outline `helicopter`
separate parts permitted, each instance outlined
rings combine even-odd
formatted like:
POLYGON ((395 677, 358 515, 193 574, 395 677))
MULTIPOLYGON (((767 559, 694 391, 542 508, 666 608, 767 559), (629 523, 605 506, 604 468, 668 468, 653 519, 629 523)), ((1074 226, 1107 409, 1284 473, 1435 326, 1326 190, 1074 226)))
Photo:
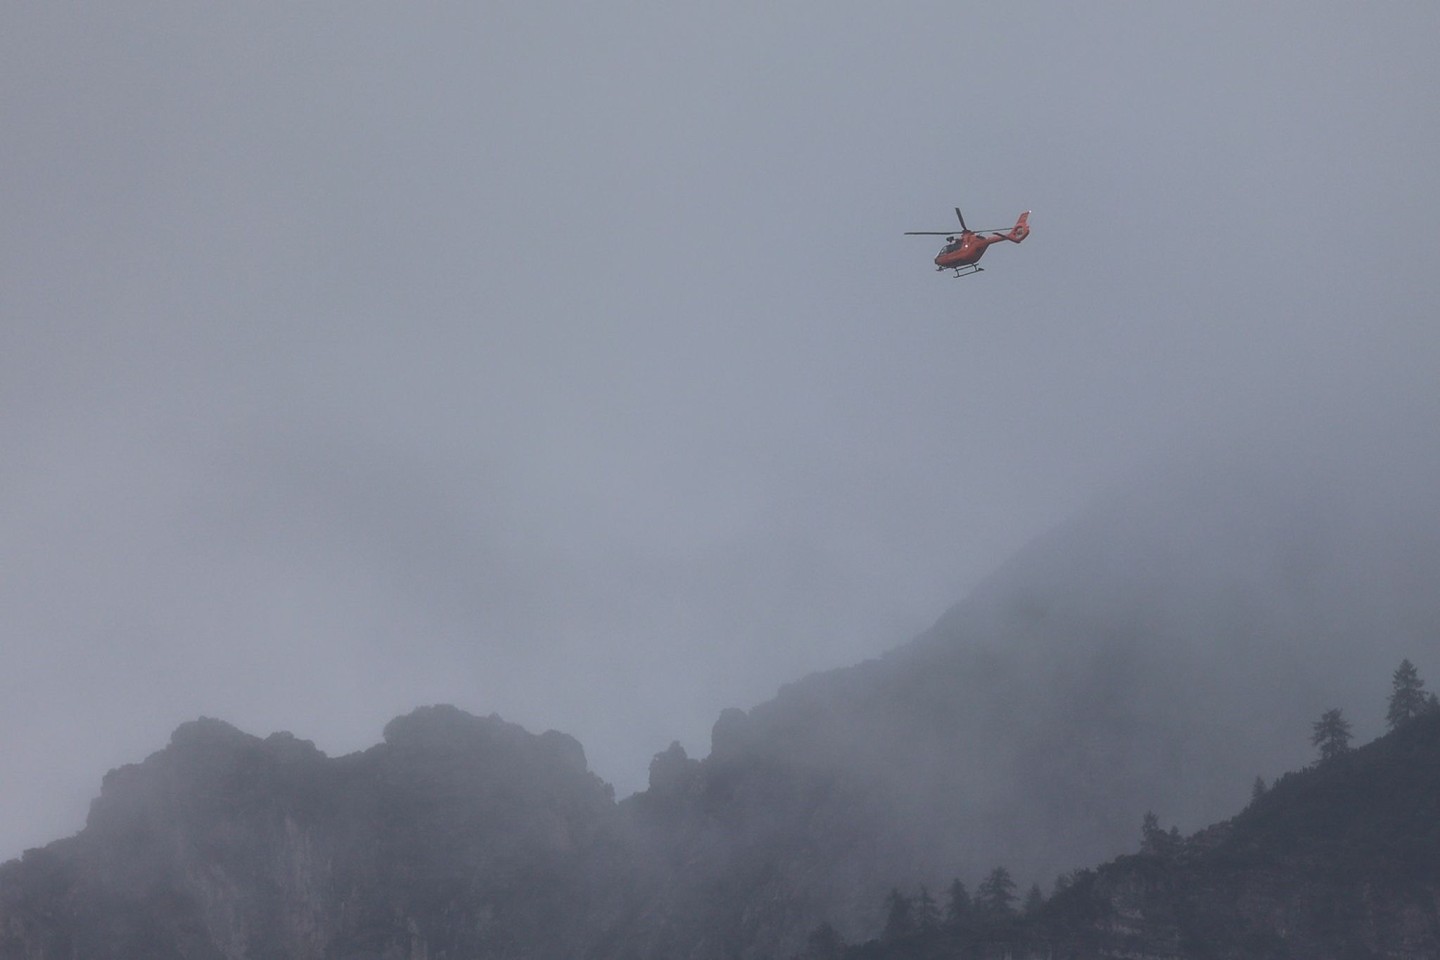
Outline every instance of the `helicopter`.
POLYGON ((961 210, 957 207, 955 212, 962 228, 958 235, 950 231, 907 231, 905 235, 945 235, 948 241, 934 260, 938 271, 953 269, 956 277, 978 273, 984 269, 977 264, 989 245, 1005 240, 1020 243, 1029 235, 1028 218, 1031 211, 1026 211, 1020 215, 1014 227, 1007 230, 971 230, 966 226, 961 210))

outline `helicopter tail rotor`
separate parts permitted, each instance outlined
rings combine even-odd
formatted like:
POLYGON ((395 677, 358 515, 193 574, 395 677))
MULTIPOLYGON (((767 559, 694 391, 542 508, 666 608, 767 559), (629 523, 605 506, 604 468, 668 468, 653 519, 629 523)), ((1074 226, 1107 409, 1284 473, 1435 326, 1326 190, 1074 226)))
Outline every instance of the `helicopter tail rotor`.
POLYGON ((1015 225, 1007 235, 1006 233, 1006 238, 1012 241, 1018 243, 1024 240, 1029 234, 1028 218, 1031 211, 1027 210, 1020 215, 1015 225))

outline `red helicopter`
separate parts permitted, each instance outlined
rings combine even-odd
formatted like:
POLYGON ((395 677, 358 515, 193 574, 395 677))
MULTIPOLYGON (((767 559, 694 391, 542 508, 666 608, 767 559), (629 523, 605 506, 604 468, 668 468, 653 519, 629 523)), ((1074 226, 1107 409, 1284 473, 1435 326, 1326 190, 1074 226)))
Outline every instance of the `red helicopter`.
POLYGON ((951 231, 907 231, 905 235, 947 235, 947 243, 934 260, 938 270, 953 269, 956 277, 977 273, 984 269, 977 264, 989 245, 1005 240, 1020 243, 1029 235, 1028 218, 1031 211, 1026 211, 1020 215, 1014 227, 1008 230, 988 230, 972 231, 966 225, 960 209, 954 208, 962 229, 958 236, 951 231))

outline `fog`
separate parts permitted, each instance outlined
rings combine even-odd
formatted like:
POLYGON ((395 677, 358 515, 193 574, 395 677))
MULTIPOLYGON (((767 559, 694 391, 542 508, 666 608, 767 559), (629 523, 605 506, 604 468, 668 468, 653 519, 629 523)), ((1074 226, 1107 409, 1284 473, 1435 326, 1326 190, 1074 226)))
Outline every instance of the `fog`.
POLYGON ((363 3, 9 5, 0 15, 0 445, 0 711, 1 857, 78 830, 104 771, 160 748, 177 723, 209 714, 257 734, 288 729, 334 755, 370 745, 390 717, 436 701, 574 735, 620 795, 643 787, 649 757, 675 739, 699 756, 723 707, 752 707, 801 674, 871 658, 921 632, 1020 548, 1157 463, 1211 449, 1280 452, 1291 437, 1332 450, 1332 483, 1382 473, 1394 450, 1434 447, 1440 343, 1435 326, 1440 11, 1428 4, 993 5, 731 4, 710 10, 648 6, 405 7, 363 3), (936 244, 903 231, 948 228, 956 204, 974 226, 1004 226, 1032 208, 1030 239, 991 250, 980 275, 957 281, 931 267, 936 244))

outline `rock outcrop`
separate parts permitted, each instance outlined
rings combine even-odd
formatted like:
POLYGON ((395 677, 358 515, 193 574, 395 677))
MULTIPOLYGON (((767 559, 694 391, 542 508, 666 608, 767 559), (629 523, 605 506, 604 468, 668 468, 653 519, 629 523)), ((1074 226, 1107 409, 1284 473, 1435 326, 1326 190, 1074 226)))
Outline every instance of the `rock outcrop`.
MULTIPOLYGON (((108 775, 84 831, 0 867, 0 960, 261 960, 439 960, 443 958, 783 958, 803 952, 806 932, 845 909, 873 935, 885 834, 848 833, 858 821, 884 822, 885 811, 851 809, 864 790, 824 772, 760 765, 725 739, 744 734, 731 716, 706 762, 691 760, 677 745, 655 759, 651 790, 617 806, 608 787, 587 770, 580 744, 560 733, 534 735, 500 720, 433 706, 391 722, 382 745, 334 760, 286 733, 260 740, 213 719, 180 726, 167 749, 108 775), (812 811, 797 831, 794 812, 812 811)), ((1145 850, 1079 873, 1065 889, 1023 917, 990 918, 836 950, 827 955, 879 960, 923 956, 1161 960, 1420 960, 1440 956, 1440 713, 1428 713, 1371 744, 1281 779, 1236 816, 1184 838, 1172 831, 1145 850)))
POLYGON ((259 740, 217 720, 200 720, 178 728, 169 746, 143 762, 110 772, 81 834, 28 854, 0 870, 0 957, 151 958, 285 958, 578 957, 624 916, 639 879, 609 787, 588 771, 580 744, 559 732, 533 735, 496 717, 477 718, 450 707, 432 707, 399 718, 386 727, 384 743, 360 754, 332 759, 286 733, 259 740))

